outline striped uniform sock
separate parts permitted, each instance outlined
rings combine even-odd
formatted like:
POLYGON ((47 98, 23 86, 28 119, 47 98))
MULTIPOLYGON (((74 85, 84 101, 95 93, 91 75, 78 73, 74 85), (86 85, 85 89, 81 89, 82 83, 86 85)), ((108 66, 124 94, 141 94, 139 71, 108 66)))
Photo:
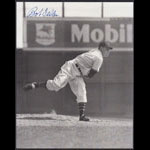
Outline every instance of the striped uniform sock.
POLYGON ((86 103, 82 102, 81 102, 79 103, 78 104, 79 108, 79 112, 80 116, 81 117, 85 116, 84 112, 85 112, 86 103))

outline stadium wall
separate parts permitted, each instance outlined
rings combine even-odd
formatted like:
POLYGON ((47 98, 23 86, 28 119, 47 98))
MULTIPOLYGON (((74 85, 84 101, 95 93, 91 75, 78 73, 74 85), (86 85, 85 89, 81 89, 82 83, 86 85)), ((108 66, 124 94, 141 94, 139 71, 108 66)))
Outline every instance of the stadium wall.
MULTIPOLYGON (((32 51, 22 51, 22 49, 17 49, 16 52, 16 113, 49 113, 55 110, 57 114, 74 115, 78 115, 78 108, 75 100, 76 98, 73 94, 68 85, 64 88, 57 92, 50 92, 46 90, 42 89, 38 89, 33 91, 24 92, 22 88, 25 83, 35 81, 40 81, 48 79, 52 79, 57 73, 64 62, 73 58, 82 52, 45 52, 40 51, 36 52, 32 51)), ((111 52, 110 57, 105 59, 100 72, 91 79, 85 81, 87 84, 87 92, 88 102, 86 111, 88 115, 99 116, 111 116, 132 117, 133 113, 133 51, 125 51, 123 52, 111 52)))

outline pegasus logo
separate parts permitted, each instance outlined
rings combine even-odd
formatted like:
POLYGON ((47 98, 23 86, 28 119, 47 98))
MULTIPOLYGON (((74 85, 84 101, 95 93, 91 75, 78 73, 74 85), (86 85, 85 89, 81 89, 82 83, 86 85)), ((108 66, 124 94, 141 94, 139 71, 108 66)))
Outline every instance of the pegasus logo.
POLYGON ((45 45, 45 46, 50 45, 54 43, 55 43, 55 24, 47 23, 36 23, 36 41, 38 44, 45 45))

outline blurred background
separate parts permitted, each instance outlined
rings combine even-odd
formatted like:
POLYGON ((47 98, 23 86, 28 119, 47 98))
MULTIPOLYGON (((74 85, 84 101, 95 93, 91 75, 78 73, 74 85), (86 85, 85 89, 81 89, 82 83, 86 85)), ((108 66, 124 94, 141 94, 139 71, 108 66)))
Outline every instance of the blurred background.
POLYGON ((16 63, 16 114, 29 113, 49 113, 54 110, 55 110, 57 114, 74 115, 78 115, 78 108, 75 100, 76 98, 70 89, 69 85, 57 92, 50 92, 43 89, 39 89, 25 93, 22 88, 26 82, 41 81, 54 78, 60 69, 64 62, 73 58, 87 50, 92 48, 96 48, 98 43, 103 36, 111 41, 114 48, 109 57, 105 59, 100 72, 91 79, 86 81, 87 85, 87 92, 88 102, 86 111, 89 116, 127 117, 132 118, 133 116, 133 59, 134 55, 133 50, 133 3, 103 2, 17 2, 16 5, 16 63), (55 33, 51 34, 53 40, 52 43, 48 44, 42 39, 41 34, 38 38, 38 29, 42 28, 44 23, 47 27, 55 25, 55 33), (29 12, 35 7, 39 10, 47 8, 50 10, 55 9, 57 16, 29 16, 29 12), (81 29, 84 33, 83 37, 78 36, 76 31, 81 31, 81 29), (77 26, 73 31, 73 24, 77 26))

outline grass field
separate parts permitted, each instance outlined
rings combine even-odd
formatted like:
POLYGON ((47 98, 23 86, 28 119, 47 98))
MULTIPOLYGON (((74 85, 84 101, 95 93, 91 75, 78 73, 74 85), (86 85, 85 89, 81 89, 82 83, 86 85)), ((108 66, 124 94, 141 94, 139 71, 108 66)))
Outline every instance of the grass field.
POLYGON ((16 148, 133 148, 133 123, 132 119, 110 118, 96 118, 90 117, 90 122, 84 122, 78 121, 78 116, 72 116, 58 115, 54 113, 52 114, 16 114, 16 148))

